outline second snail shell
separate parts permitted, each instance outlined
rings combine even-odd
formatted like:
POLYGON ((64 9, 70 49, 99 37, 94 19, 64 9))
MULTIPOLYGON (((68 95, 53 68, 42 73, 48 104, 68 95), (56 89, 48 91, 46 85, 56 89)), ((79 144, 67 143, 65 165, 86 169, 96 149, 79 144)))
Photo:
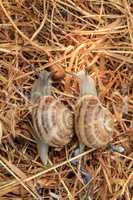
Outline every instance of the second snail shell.
POLYGON ((97 147, 95 148, 101 147, 109 143, 112 139, 113 123, 113 119, 112 115, 108 109, 102 106, 101 102, 99 101, 98 97, 90 95, 83 95, 85 96, 81 97, 76 106, 75 117, 75 130, 78 138, 80 142, 84 144, 89 147, 97 147))
POLYGON ((39 99, 37 103, 37 106, 33 109, 32 113, 33 125, 34 126, 36 139, 45 143, 46 143, 51 146, 55 147, 59 147, 63 146, 69 142, 71 141, 73 130, 73 115, 71 111, 58 100, 57 100, 52 96, 48 95, 50 96, 44 96, 39 99))

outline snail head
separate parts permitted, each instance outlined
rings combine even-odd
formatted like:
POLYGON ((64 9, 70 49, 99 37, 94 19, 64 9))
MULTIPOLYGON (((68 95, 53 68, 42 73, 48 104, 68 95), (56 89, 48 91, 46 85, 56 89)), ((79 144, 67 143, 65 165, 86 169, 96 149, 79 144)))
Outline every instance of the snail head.
POLYGON ((97 92, 96 87, 94 81, 91 77, 92 76, 89 76, 85 70, 82 70, 78 72, 77 75, 77 76, 80 80, 80 96, 86 95, 90 95, 97 96, 97 92))
POLYGON ((52 83, 51 79, 52 75, 52 72, 48 72, 46 70, 42 71, 39 75, 39 78, 36 80, 35 81, 32 87, 31 94, 31 99, 33 102, 37 100, 39 98, 43 96, 51 95, 52 83))

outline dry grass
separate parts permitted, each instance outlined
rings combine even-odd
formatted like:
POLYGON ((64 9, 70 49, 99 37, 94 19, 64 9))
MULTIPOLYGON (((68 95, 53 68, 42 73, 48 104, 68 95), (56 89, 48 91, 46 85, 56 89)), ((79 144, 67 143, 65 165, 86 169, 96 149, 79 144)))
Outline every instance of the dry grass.
MULTIPOLYGON (((131 0, 64 0, 4 0, 0 0, 0 120, 0 139, 1 143, 0 148, 0 199, 4 200, 8 199, 12 200, 33 199, 54 199, 109 200, 128 200, 133 199, 133 1, 131 0), (48 168, 43 166, 37 154, 36 145, 32 135, 32 131, 30 127, 30 113, 32 106, 30 99, 30 92, 32 84, 38 73, 49 66, 55 66, 57 65, 62 66, 67 72, 76 71, 86 68, 93 76, 96 80, 99 96, 103 104, 110 109, 116 120, 115 124, 117 132, 114 135, 114 144, 121 144, 125 149, 124 154, 116 153, 112 152, 106 148, 98 150, 88 150, 76 157, 84 162, 84 168, 93 176, 89 183, 85 185, 79 174, 79 166, 75 167, 71 165, 69 158, 70 154, 77 144, 77 139, 59 152, 55 151, 52 147, 49 156, 51 161, 48 168)), ((76 85, 70 76, 65 79, 56 83, 58 89, 57 95, 67 99, 71 105, 75 100, 74 95, 78 96, 76 85)))

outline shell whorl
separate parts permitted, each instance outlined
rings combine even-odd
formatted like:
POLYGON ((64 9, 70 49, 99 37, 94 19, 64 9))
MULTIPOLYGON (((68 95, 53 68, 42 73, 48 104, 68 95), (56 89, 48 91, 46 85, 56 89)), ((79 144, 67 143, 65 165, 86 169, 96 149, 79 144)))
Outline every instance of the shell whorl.
POLYGON ((36 138, 41 141, 48 144, 49 145, 54 147, 58 147, 62 146, 66 144, 71 140, 73 132, 73 115, 71 111, 64 105, 58 100, 57 100, 52 96, 43 96, 38 100, 37 105, 33 110, 32 114, 33 124, 33 125, 35 129, 36 138))
POLYGON ((85 95, 81 97, 76 106, 75 117, 75 130, 78 138, 80 142, 84 144, 89 147, 97 147, 95 148, 101 147, 107 144, 112 140, 113 122, 112 114, 107 109, 103 107, 98 98, 98 97, 90 95, 85 95))

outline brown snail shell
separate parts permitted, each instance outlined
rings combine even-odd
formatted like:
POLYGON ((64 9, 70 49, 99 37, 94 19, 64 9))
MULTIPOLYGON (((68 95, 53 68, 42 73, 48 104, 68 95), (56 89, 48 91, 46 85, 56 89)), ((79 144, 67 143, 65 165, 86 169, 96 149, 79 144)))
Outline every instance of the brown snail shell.
POLYGON ((98 148, 103 146, 109 143, 112 139, 113 123, 113 119, 112 115, 109 111, 109 110, 103 107, 100 102, 98 98, 98 97, 90 95, 86 95, 82 97, 81 97, 79 101, 76 106, 75 117, 75 130, 78 138, 80 142, 84 144, 89 147, 93 147, 98 148))
POLYGON ((35 130, 35 135, 38 140, 42 141, 47 144, 54 147, 60 147, 65 145, 70 142, 71 138, 72 138, 73 128, 73 115, 71 111, 64 105, 58 100, 57 100, 52 96, 42 96, 37 103, 37 106, 33 109, 32 116, 33 125, 35 130))

